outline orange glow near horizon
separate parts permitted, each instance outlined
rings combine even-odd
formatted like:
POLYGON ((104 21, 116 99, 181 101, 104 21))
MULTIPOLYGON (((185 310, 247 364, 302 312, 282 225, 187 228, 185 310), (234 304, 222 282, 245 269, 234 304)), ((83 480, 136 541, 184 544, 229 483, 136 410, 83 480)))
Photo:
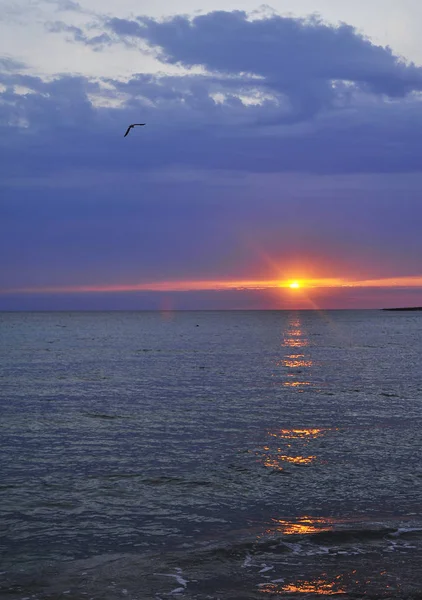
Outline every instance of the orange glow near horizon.
MULTIPOLYGON (((220 280, 164 281, 144 283, 125 284, 83 285, 34 287, 30 288, 18 288, 0 291, 3 293, 97 293, 108 292, 112 293, 125 292, 147 291, 158 292, 186 292, 195 291, 264 290, 286 288, 291 288, 292 281, 282 281, 274 279, 275 280, 220 280)), ((342 280, 329 279, 320 279, 307 282, 307 287, 342 287, 342 280)), ((299 283, 295 281, 298 285, 293 287, 299 287, 299 283)))
POLYGON ((348 280, 344 278, 329 278, 290 280, 194 280, 164 281, 141 283, 115 284, 71 285, 56 286, 12 288, 0 290, 0 294, 51 293, 117 293, 142 291, 147 292, 182 292, 205 291, 240 291, 289 289, 293 291, 298 291, 302 289, 347 288, 422 288, 422 275, 420 276, 358 280, 348 280))

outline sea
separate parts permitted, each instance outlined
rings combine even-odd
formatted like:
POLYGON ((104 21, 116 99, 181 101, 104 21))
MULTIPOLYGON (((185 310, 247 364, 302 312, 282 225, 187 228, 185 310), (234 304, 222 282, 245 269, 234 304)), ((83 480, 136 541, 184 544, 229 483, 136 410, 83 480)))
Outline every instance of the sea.
POLYGON ((303 598, 338 595, 344 598, 422 598, 422 312, 356 311, 312 311, 89 312, 0 312, 0 516, 1 536, 0 596, 11 600, 162 600, 170 598, 208 600, 303 598))

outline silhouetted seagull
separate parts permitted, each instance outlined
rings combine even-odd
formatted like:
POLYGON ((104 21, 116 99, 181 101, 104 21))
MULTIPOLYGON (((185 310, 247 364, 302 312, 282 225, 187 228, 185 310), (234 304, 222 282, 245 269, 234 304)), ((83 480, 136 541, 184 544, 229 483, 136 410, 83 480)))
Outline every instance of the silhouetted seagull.
POLYGON ((124 135, 125 138, 129 133, 130 130, 136 126, 142 126, 147 125, 144 123, 138 124, 134 123, 136 124, 131 124, 128 128, 125 134, 124 135))

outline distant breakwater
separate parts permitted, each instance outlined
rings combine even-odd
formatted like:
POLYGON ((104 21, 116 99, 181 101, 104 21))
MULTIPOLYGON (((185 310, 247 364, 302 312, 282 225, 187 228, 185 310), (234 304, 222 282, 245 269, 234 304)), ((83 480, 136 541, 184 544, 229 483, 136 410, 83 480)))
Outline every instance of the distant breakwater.
POLYGON ((422 307, 400 307, 396 308, 384 308, 381 310, 388 311, 422 311, 422 307))

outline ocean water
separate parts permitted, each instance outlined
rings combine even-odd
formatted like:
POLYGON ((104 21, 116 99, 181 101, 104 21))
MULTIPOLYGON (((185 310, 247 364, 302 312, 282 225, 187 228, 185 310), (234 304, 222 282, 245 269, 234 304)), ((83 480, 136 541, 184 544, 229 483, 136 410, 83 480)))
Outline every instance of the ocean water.
POLYGON ((1 557, 0 594, 9 599, 128 600, 271 598, 341 594, 345 597, 422 597, 422 313, 397 313, 378 311, 237 312, 0 313, 0 495, 1 557))

